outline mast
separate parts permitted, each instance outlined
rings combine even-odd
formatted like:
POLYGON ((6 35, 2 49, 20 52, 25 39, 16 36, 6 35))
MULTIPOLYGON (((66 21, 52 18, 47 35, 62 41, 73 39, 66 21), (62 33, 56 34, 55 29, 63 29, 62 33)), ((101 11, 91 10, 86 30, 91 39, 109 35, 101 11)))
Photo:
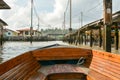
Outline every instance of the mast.
POLYGON ((30 43, 32 43, 33 38, 32 33, 33 35, 33 0, 31 0, 31 21, 30 34, 30 43))

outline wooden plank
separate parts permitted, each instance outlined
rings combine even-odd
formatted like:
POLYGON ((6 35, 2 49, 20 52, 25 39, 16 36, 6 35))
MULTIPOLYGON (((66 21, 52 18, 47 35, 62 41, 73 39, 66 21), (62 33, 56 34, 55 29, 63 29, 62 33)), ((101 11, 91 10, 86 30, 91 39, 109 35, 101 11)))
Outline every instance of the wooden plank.
MULTIPOLYGON (((32 76, 35 75, 36 77, 36 79, 40 79, 40 75, 37 74, 40 74, 36 71, 38 71, 39 68, 40 70, 40 66, 37 66, 35 69, 30 72, 22 79, 27 80, 32 76)), ((33 80, 35 80, 34 78, 33 80)))
POLYGON ((93 65, 96 65, 104 68, 106 70, 112 71, 112 72, 120 75, 119 71, 120 73, 120 64, 108 61, 109 60, 105 60, 100 58, 94 58, 94 60, 92 62, 93 65), (112 64, 112 65, 111 66, 111 64, 112 64), (104 66, 105 67, 103 67, 103 66, 104 66))
POLYGON ((2 75, 1 74, 0 79, 3 79, 9 77, 7 76, 12 77, 15 75, 16 75, 16 73, 20 72, 22 68, 26 66, 26 65, 30 63, 30 60, 33 58, 28 58, 30 59, 26 59, 26 61, 25 61, 12 69, 8 71, 2 75), (28 63, 28 61, 29 61, 29 62, 28 63))
POLYGON ((74 48, 49 48, 51 49, 37 50, 32 52, 33 56, 36 57, 37 60, 59 60, 64 59, 62 60, 67 59, 78 59, 83 56, 92 55, 91 50, 86 49, 74 48))
POLYGON ((108 71, 110 72, 108 75, 108 72, 102 70, 105 70, 101 68, 101 69, 98 67, 94 65, 94 67, 92 64, 92 68, 90 68, 100 73, 101 74, 106 76, 109 77, 108 80, 109 78, 115 80, 119 80, 119 78, 115 76, 111 75, 109 75, 113 72, 108 71))
POLYGON ((109 60, 113 62, 120 63, 120 55, 107 52, 99 51, 93 50, 93 52, 92 50, 93 56, 97 56, 101 58, 103 58, 109 60))
POLYGON ((25 75, 26 76, 35 69, 35 67, 39 66, 35 63, 32 63, 34 64, 30 64, 27 68, 25 68, 23 72, 24 72, 23 75, 21 71, 21 73, 18 77, 20 78, 16 78, 20 80, 24 79, 25 75))
POLYGON ((86 59, 86 63, 84 65, 87 67, 89 67, 90 64, 92 59, 92 55, 91 50, 87 49, 77 48, 67 48, 61 47, 63 48, 59 47, 61 48, 52 48, 48 49, 38 50, 32 52, 33 56, 38 60, 66 60, 79 59, 81 57, 85 57, 86 59))
POLYGON ((51 49, 37 50, 32 52, 33 56, 37 58, 38 57, 66 57, 69 56, 67 57, 72 56, 74 57, 75 56, 87 55, 91 55, 91 50, 84 49, 76 48, 49 48, 51 49))
POLYGON ((92 75, 92 79, 93 78, 96 80, 109 80, 107 79, 112 80, 119 80, 120 78, 120 67, 119 69, 120 65, 120 55, 112 54, 113 53, 104 52, 93 50, 92 53, 93 51, 93 56, 92 61, 90 67, 90 71, 88 75, 92 75))
POLYGON ((45 80, 46 76, 47 75, 43 75, 45 74, 39 72, 38 74, 38 72, 36 73, 27 79, 24 80, 45 80))
POLYGON ((24 54, 23 54, 8 61, 2 64, 0 64, 0 68, 1 72, 0 70, 0 75, 1 75, 6 72, 18 65, 25 61, 25 59, 26 59, 30 58, 31 54, 29 52, 24 54))
POLYGON ((27 80, 28 77, 31 77, 29 76, 37 72, 34 71, 37 71, 40 67, 40 66, 33 56, 32 56, 31 52, 26 52, 28 53, 23 54, 8 61, 0 65, 0 69, 4 69, 6 70, 2 70, 0 73, 2 74, 0 77, 0 79, 9 80, 24 80, 22 79, 27 80))
POLYGON ((58 73, 85 73, 85 70, 84 72, 83 68, 80 67, 80 66, 68 64, 58 64, 54 65, 44 66, 40 68, 39 72, 44 73, 44 75, 48 75, 58 73))
POLYGON ((87 80, 96 80, 94 79, 88 75, 86 76, 87 80))
MULTIPOLYGON (((88 75, 88 80, 116 80, 114 79, 113 79, 109 77, 107 77, 107 76, 100 73, 91 69, 88 75)), ((118 80, 118 79, 117 78, 117 80, 118 80)))

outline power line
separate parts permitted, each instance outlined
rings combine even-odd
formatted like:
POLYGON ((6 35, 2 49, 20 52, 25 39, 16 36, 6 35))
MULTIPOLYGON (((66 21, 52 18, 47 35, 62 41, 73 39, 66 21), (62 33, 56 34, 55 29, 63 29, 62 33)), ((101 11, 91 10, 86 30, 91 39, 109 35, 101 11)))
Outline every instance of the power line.
POLYGON ((85 12, 89 12, 100 6, 102 3, 103 2, 99 2, 97 5, 90 9, 85 12))
POLYGON ((38 14, 36 10, 36 7, 34 5, 34 11, 37 18, 39 18, 38 14))
POLYGON ((67 4, 66 8, 64 12, 66 13, 67 12, 70 1, 68 0, 67 3, 67 4))
POLYGON ((65 29, 66 20, 65 17, 66 19, 66 12, 67 12, 70 1, 71 0, 68 0, 66 6, 64 13, 64 19, 62 25, 62 27, 63 25, 65 29))
MULTIPOLYGON (((102 3, 103 2, 99 2, 98 4, 91 8, 83 12, 83 13, 88 12, 86 13, 90 12, 101 5, 102 3)), ((79 13, 73 16, 73 17, 78 16, 82 13, 80 11, 79 13)))

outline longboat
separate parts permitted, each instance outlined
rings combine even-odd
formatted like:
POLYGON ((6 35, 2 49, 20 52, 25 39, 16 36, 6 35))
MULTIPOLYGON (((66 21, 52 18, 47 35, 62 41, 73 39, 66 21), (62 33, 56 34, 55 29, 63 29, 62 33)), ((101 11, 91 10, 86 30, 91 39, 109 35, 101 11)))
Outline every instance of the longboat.
POLYGON ((70 47, 63 45, 56 44, 48 46, 39 49, 27 52, 9 60, 1 64, 0 65, 0 80, 120 80, 120 55, 115 54, 102 51, 93 50, 69 46, 70 47))

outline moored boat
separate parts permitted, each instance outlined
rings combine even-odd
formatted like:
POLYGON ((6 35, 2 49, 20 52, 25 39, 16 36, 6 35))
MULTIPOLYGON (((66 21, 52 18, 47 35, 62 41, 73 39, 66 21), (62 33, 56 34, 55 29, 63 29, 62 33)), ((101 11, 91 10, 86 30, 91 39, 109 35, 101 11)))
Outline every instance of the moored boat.
POLYGON ((87 49, 75 47, 70 47, 62 45, 56 44, 54 45, 52 45, 35 50, 27 52, 12 59, 0 64, 0 80, 120 80, 120 55, 110 53, 101 51, 87 49))

